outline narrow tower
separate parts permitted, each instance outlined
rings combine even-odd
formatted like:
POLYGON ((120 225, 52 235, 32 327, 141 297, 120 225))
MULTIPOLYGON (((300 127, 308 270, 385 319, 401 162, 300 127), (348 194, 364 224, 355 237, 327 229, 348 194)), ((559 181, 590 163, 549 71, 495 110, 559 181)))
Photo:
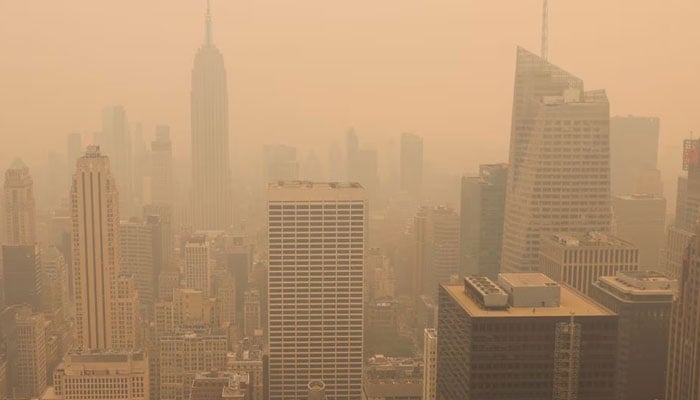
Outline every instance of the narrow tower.
POLYGON ((544 60, 548 60, 548 0, 544 0, 543 4, 542 25, 541 50, 541 58, 544 60))

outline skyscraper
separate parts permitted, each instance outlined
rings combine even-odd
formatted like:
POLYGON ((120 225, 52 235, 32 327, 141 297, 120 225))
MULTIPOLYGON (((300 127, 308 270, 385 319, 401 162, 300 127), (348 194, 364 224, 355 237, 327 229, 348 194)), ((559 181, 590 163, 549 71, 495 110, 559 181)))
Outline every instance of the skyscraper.
POLYGON ((228 102, 226 73, 222 53, 213 45, 211 30, 211 14, 207 8, 205 41, 196 54, 192 71, 191 107, 192 171, 192 185, 195 227, 199 229, 225 229, 232 223, 231 180, 229 137, 228 102))
POLYGON ((404 133, 401 135, 400 152, 400 189, 410 194, 415 200, 419 200, 422 188, 423 172, 423 138, 417 135, 410 133, 404 133))
POLYGON ((639 264, 641 269, 652 270, 658 270, 661 260, 660 256, 661 250, 664 246, 664 235, 666 227, 666 200, 658 195, 648 194, 634 194, 630 195, 622 195, 613 197, 613 207, 615 235, 630 242, 639 248, 639 264))
POLYGON ((679 284, 679 294, 672 307, 670 326, 665 400, 697 400, 700 396, 700 383, 697 372, 700 367, 700 348, 697 344, 698 331, 700 330, 700 316, 697 311, 700 306, 700 297, 697 293, 700 289, 700 234, 700 229, 696 229, 685 252, 679 284))
POLYGON ((102 114, 102 129, 98 136, 95 144, 99 146, 104 154, 109 157, 113 176, 119 184, 119 206, 123 213, 128 215, 136 210, 133 209, 134 201, 134 184, 133 161, 131 133, 125 108, 120 105, 103 108, 102 114))
POLYGON ((209 257, 209 244, 206 239, 206 235, 198 235, 189 239, 185 245, 185 266, 184 271, 185 287, 191 289, 199 290, 208 295, 211 285, 211 269, 209 257))
POLYGON ((265 145, 263 148, 264 170, 265 174, 264 178, 266 182, 282 180, 295 180, 299 179, 299 164, 297 160, 297 151, 296 147, 279 144, 265 145))
POLYGON ((36 398, 42 394, 47 384, 46 326, 48 322, 42 314, 32 313, 29 308, 19 310, 15 317, 17 354, 16 366, 17 381, 14 389, 16 398, 36 398))
POLYGON ((459 245, 460 225, 459 215, 451 208, 446 206, 440 206, 432 208, 426 207, 420 209, 414 220, 414 230, 415 230, 417 262, 413 277, 414 281, 414 298, 417 299, 422 294, 437 298, 439 284, 449 282, 452 277, 459 274, 459 261, 460 249, 459 245))
POLYGON ((460 240, 462 273, 469 275, 487 276, 495 280, 500 269, 507 174, 508 169, 507 164, 493 164, 489 165, 481 165, 478 176, 463 176, 461 186, 460 240))
POLYGON ((356 183, 279 182, 268 186, 268 241, 269 245, 268 296, 269 362, 269 400, 305 399, 309 380, 323 380, 328 398, 348 400, 361 398, 363 355, 363 269, 365 250, 367 207, 364 188, 356 183))
POLYGON ((581 80, 522 48, 518 48, 512 118, 508 181, 507 185, 501 270, 511 272, 537 270, 540 233, 570 231, 609 231, 611 223, 609 161, 609 106, 606 94, 602 90, 584 92, 581 80))
POLYGON ((638 193, 637 184, 646 171, 655 170, 657 166, 659 133, 659 117, 615 116, 610 119, 610 148, 611 190, 614 195, 625 195, 638 193))
POLYGON ((601 277, 591 286, 590 297, 619 315, 617 369, 618 400, 659 399, 664 398, 665 386, 669 323, 674 294, 678 283, 659 273, 648 271, 618 273, 616 276, 601 277))
POLYGON ((78 349, 87 350, 112 348, 112 337, 116 314, 114 309, 119 263, 119 196, 116 183, 111 171, 108 157, 101 154, 99 146, 89 146, 84 156, 78 159, 76 173, 74 174, 71 192, 72 206, 71 211, 74 230, 72 237, 72 265, 74 285, 75 322, 76 336, 75 344, 78 349))
POLYGON ((11 165, 5 173, 4 190, 4 217, 5 221, 4 244, 15 245, 33 245, 36 241, 36 217, 35 202, 33 190, 33 181, 28 168, 21 159, 16 159, 11 165))
POLYGON ((438 339, 436 330, 431 328, 424 329, 424 340, 423 361, 424 365, 423 382, 423 400, 436 400, 436 383, 437 361, 437 343, 438 339))
POLYGON ((151 144, 151 203, 158 204, 166 204, 172 206, 174 201, 172 154, 172 144, 170 138, 170 133, 169 126, 165 125, 160 125, 156 127, 156 138, 151 144))
POLYGON ((441 285, 438 311, 437 398, 447 400, 499 399, 504 400, 576 399, 581 400, 611 400, 615 398, 615 357, 617 338, 617 315, 574 290, 557 284, 543 275, 536 273, 501 273, 497 283, 485 277, 472 276, 464 279, 464 284, 441 285))
POLYGON ((154 295, 157 272, 155 268, 153 257, 153 239, 152 226, 144 223, 140 220, 120 221, 120 241, 121 269, 128 273, 134 278, 135 286, 138 291, 141 312, 146 318, 151 317, 154 303, 154 295))

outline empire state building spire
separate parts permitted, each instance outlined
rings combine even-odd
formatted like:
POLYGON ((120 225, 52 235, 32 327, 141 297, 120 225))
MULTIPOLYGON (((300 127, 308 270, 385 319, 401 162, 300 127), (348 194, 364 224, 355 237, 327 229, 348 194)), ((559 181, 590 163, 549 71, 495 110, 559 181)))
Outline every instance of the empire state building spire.
POLYGON ((205 45, 210 46, 212 45, 212 22, 210 6, 210 0, 207 0, 207 7, 205 21, 205 45))

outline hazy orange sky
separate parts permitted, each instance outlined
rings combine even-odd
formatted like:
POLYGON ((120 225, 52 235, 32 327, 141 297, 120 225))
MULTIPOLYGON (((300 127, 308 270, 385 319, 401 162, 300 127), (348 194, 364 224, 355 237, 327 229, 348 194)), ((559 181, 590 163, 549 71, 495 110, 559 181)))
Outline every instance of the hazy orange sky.
MULTIPOLYGON (((425 137, 426 157, 442 167, 457 171, 474 170, 479 163, 506 160, 510 121, 515 50, 516 43, 539 52, 541 0, 474 1, 466 0, 378 0, 340 1, 318 0, 213 0, 214 41, 224 54, 228 75, 232 143, 242 151, 257 151, 263 141, 318 146, 325 162, 327 143, 353 125, 364 143, 386 143, 407 130, 425 137)), ((149 140, 157 123, 171 124, 177 157, 189 156, 189 99, 191 63, 204 31, 205 0, 125 0, 112 2, 88 0, 0 0, 0 168, 5 168, 16 155, 31 160, 44 159, 49 150, 65 151, 65 134, 75 131, 87 134, 99 129, 101 107, 113 104, 125 104, 131 122, 141 121, 149 140)), ((700 115, 697 98, 700 93, 700 2, 689 0, 550 0, 550 60, 584 79, 588 89, 606 88, 611 102, 611 114, 658 115, 662 120, 661 158, 666 178, 678 174, 680 141, 692 129, 700 130, 700 115)))

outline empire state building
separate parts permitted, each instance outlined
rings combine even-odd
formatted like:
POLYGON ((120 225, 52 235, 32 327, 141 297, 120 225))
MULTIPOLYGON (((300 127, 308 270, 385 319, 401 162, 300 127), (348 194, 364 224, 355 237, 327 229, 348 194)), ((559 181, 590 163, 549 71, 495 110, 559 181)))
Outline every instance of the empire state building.
POLYGON ((232 224, 231 178, 229 146, 228 102, 226 73, 222 54, 212 43, 210 8, 207 6, 205 42, 197 51, 192 72, 191 104, 192 158, 193 207, 194 227, 198 229, 216 230, 228 228, 232 224))

